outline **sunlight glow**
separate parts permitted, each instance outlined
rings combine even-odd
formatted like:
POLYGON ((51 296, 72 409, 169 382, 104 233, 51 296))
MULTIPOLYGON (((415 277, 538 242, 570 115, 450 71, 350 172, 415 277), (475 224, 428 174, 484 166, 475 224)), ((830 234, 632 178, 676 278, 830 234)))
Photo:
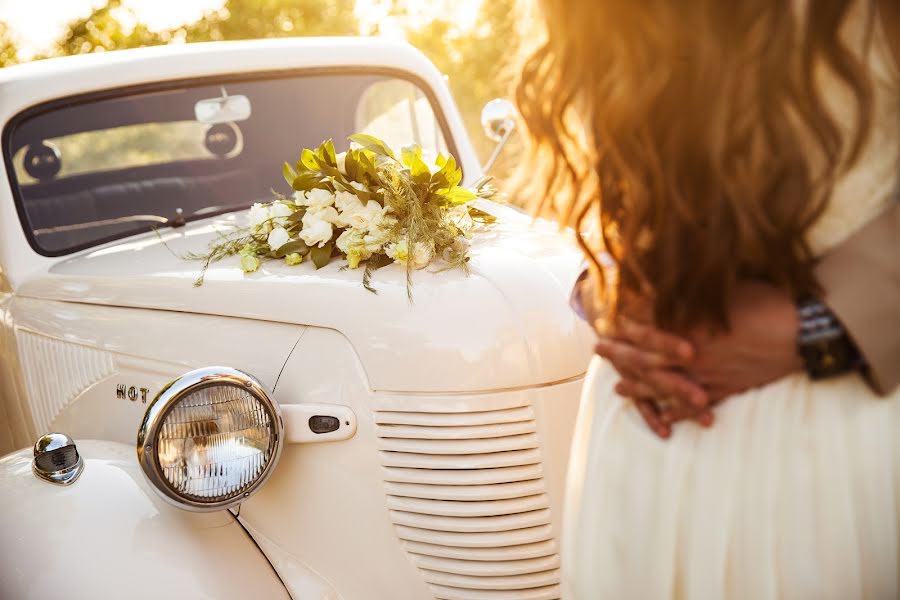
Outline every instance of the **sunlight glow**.
MULTIPOLYGON (((360 33, 367 34, 377 31, 378 35, 403 39, 407 29, 417 29, 436 19, 450 20, 461 32, 474 27, 483 0, 357 0, 355 11, 360 22, 360 33)), ((20 54, 25 58, 49 50, 70 21, 88 15, 92 9, 102 6, 105 0, 0 0, 0 20, 9 23, 18 39, 20 54)), ((194 21, 202 16, 204 12, 221 8, 226 0, 123 0, 123 10, 117 15, 127 25, 133 25, 135 20, 143 22, 152 30, 170 29, 194 21), (127 13, 133 10, 134 17, 127 13)))
POLYGON ((355 10, 360 26, 361 33, 366 34, 372 32, 377 25, 378 35, 395 38, 404 38, 404 29, 417 29, 436 19, 452 20, 456 28, 463 31, 471 29, 477 20, 483 0, 357 0, 355 10))

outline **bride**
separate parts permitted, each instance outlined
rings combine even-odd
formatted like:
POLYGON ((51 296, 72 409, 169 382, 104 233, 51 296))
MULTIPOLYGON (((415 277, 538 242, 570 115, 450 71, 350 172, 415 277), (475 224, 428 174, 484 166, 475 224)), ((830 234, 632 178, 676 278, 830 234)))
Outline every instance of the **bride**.
POLYGON ((900 598, 900 206, 897 202, 900 154, 900 10, 895 0, 767 0, 667 2, 542 0, 548 39, 526 62, 518 90, 519 104, 550 193, 540 209, 588 232, 581 239, 593 268, 579 295, 601 336, 583 396, 570 467, 563 538, 563 580, 566 600, 900 598))

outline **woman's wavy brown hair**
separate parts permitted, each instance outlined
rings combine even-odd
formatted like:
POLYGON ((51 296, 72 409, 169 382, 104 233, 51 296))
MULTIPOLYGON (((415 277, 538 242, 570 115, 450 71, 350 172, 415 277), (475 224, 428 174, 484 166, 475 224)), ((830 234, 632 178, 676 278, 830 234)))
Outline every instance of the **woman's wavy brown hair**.
POLYGON ((815 292, 814 258, 805 236, 825 208, 836 176, 857 158, 871 122, 872 92, 867 67, 840 35, 852 0, 810 0, 804 4, 782 0, 690 0, 541 0, 547 39, 526 59, 517 88, 517 101, 532 143, 531 177, 540 172, 542 194, 535 210, 586 232, 591 221, 597 234, 579 238, 601 281, 601 297, 611 316, 622 293, 633 292, 652 297, 656 324, 679 332, 702 323, 728 328, 726 306, 738 278, 762 278, 796 295, 815 292), (855 103, 855 126, 850 134, 826 107, 820 76, 827 70, 848 88, 855 103), (597 257, 606 252, 615 263, 614 277, 604 276, 597 257))

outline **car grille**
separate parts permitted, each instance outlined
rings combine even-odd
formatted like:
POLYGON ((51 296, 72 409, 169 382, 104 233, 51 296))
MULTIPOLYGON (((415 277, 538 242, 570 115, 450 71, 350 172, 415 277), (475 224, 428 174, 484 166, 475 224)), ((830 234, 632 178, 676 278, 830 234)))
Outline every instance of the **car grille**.
POLYGON ((35 431, 39 434, 46 433, 61 411, 81 393, 95 383, 115 373, 116 367, 112 354, 103 350, 68 342, 17 328, 15 333, 19 356, 29 397, 35 431))
POLYGON ((390 397, 375 413, 390 516, 412 562, 420 569, 437 600, 552 600, 560 597, 558 548, 552 532, 550 504, 543 475, 539 440, 533 411, 525 394, 508 394, 486 406, 485 399, 448 398, 443 402, 414 398, 390 397))

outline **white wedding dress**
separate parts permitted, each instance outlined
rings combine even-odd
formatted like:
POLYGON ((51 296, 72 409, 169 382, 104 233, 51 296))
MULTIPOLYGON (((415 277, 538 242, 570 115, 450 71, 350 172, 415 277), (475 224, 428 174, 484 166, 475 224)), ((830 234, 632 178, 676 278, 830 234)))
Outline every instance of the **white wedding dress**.
MULTIPOLYGON (((564 600, 639 600, 898 599, 900 590, 900 388, 887 397, 876 397, 860 376, 853 374, 816 383, 799 373, 729 399, 716 410, 716 424, 709 430, 690 423, 676 425, 672 437, 664 442, 651 433, 631 403, 612 390, 618 376, 607 362, 595 357, 584 388, 569 471, 562 546, 564 600)), ((837 184, 830 208, 810 236, 820 253, 840 242, 896 200, 900 156, 900 74, 878 24, 867 59, 875 78, 874 128, 858 164, 837 184)), ((849 102, 845 88, 825 80, 834 110, 849 102)), ((847 22, 847 39, 859 42, 866 18, 859 14, 847 22)), ((900 323, 885 323, 885 327, 900 328, 900 323)))

